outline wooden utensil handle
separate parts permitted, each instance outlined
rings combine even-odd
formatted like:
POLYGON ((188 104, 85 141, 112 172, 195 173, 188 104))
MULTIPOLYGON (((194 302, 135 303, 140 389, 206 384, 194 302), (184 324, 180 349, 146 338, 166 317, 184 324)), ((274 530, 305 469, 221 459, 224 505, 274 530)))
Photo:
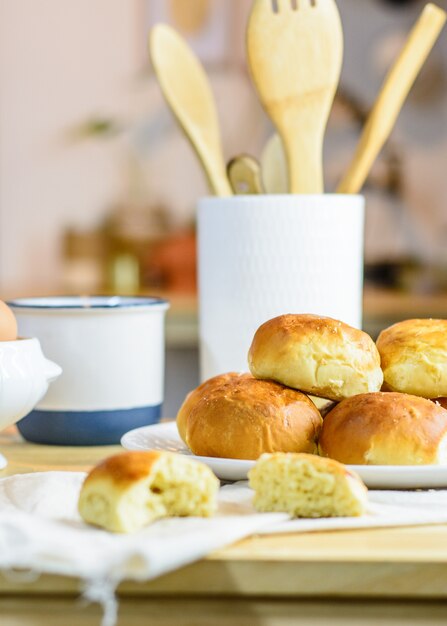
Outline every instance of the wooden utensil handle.
POLYGON ((324 193, 322 153, 322 144, 323 142, 322 133, 315 132, 310 134, 305 133, 299 128, 290 123, 289 127, 293 128, 293 140, 286 142, 283 139, 287 160, 288 169, 289 191, 293 194, 320 194, 324 193))
POLYGON ((217 161, 216 155, 213 154, 199 157, 203 168, 211 191, 218 197, 225 197, 233 195, 233 192, 229 180, 228 180, 224 162, 221 163, 217 161))
POLYGON ((402 51, 387 76, 374 106, 368 118, 352 162, 337 190, 338 193, 354 194, 360 191, 378 154, 389 136, 407 96, 443 27, 447 16, 446 12, 433 4, 427 4, 411 32, 402 51))
POLYGON ((206 179, 210 193, 219 197, 225 197, 233 195, 231 186, 227 176, 226 168, 219 140, 212 148, 203 140, 201 133, 197 133, 197 130, 191 126, 188 127, 180 122, 181 129, 193 150, 199 161, 206 179))

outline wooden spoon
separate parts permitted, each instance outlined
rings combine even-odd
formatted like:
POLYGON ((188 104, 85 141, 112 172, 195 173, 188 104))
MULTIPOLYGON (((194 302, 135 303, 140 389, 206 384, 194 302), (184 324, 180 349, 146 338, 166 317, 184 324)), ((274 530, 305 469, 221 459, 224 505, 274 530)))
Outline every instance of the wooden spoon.
POLYGON ((159 24, 151 29, 149 41, 151 59, 163 93, 169 105, 200 160, 211 188, 217 196, 233 195, 226 174, 226 169, 222 151, 217 113, 215 103, 209 83, 203 67, 186 42, 178 35, 176 31, 165 24, 159 24))
POLYGON ((262 103, 282 138, 288 161, 290 192, 295 193, 323 193, 322 152, 324 133, 338 83, 341 69, 343 52, 343 38, 340 17, 334 0, 255 0, 249 19, 246 39, 249 64, 254 83, 262 103))
POLYGON ((441 31, 446 20, 447 13, 433 4, 427 4, 411 32, 404 47, 387 76, 372 110, 367 120, 352 162, 346 174, 336 190, 340 193, 354 194, 360 191, 378 154, 391 133, 404 102, 412 86, 441 31))
POLYGON ((260 166, 257 160, 252 156, 243 154, 231 159, 227 165, 227 172, 234 194, 239 195, 250 195, 261 194, 264 192, 262 183, 260 166))
POLYGON ((283 194, 287 193, 289 188, 287 172, 287 163, 281 139, 277 133, 274 133, 266 143, 262 151, 260 160, 261 164, 262 180, 266 192, 270 194, 283 194))

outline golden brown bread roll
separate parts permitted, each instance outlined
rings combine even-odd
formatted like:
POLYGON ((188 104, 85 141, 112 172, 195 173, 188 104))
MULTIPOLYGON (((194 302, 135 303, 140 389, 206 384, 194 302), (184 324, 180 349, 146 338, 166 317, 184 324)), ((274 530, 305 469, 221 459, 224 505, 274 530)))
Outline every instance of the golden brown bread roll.
MULTIPOLYGON (((182 440, 186 443, 186 428, 187 418, 198 401, 207 394, 207 392, 214 389, 216 382, 215 378, 211 378, 200 385, 192 391, 188 393, 177 414, 176 421, 178 431, 182 440)), ((218 377, 222 383, 226 380, 231 380, 238 374, 232 373, 227 374, 223 374, 218 377)))
POLYGON ((249 473, 250 486, 255 490, 253 504, 257 510, 265 512, 275 511, 286 512, 296 517, 320 518, 325 517, 360 516, 366 512, 367 500, 367 489, 358 475, 336 461, 306 454, 277 454, 263 454, 249 473))
POLYGON ((248 355, 250 372, 257 378, 274 380, 303 392, 334 400, 339 400, 361 393, 380 390, 383 379, 378 351, 372 339, 365 333, 334 319, 305 314, 307 315, 284 315, 270 320, 262 325, 256 332, 248 355))
MULTIPOLYGON (((186 426, 187 418, 195 404, 203 397, 207 395, 208 391, 212 391, 216 385, 216 378, 211 378, 203 383, 187 395, 177 415, 176 421, 179 434, 182 440, 186 443, 186 426)), ((323 418, 332 408, 335 404, 332 400, 311 396, 310 398, 315 405, 323 418)), ((230 382, 240 375, 232 372, 227 374, 223 374, 218 377, 218 385, 222 384, 226 381, 230 382)))
POLYGON ((377 346, 381 357, 382 367, 384 374, 384 389, 421 396, 427 398, 434 398, 447 395, 447 320, 431 319, 411 319, 397 323, 382 331, 377 340, 377 346))
POLYGON ((320 454, 346 464, 399 465, 447 464, 447 410, 435 403, 420 397, 392 392, 378 392, 354 396, 339 403, 325 418, 319 442, 320 454))
POLYGON ((180 410, 178 420, 185 431, 185 441, 195 455, 204 456, 243 459, 257 459, 263 452, 304 452, 315 453, 317 449, 317 442, 322 423, 322 417, 313 403, 303 394, 274 382, 257 380, 249 374, 230 373, 212 378, 203 386, 188 396, 180 410))
POLYGON ((92 469, 86 478, 81 489, 78 506, 81 517, 88 523, 93 524, 114 532, 128 533, 138 530, 156 519, 177 516, 210 516, 216 510, 219 481, 208 467, 201 463, 183 456, 167 452, 153 451, 130 451, 110 457, 92 469))
POLYGON ((199 400, 205 397, 210 392, 212 394, 217 387, 221 387, 227 382, 231 384, 232 381, 237 380, 241 375, 234 372, 230 372, 227 374, 220 374, 209 379, 188 393, 176 416, 177 429, 182 440, 186 443, 186 423, 189 415, 199 400))

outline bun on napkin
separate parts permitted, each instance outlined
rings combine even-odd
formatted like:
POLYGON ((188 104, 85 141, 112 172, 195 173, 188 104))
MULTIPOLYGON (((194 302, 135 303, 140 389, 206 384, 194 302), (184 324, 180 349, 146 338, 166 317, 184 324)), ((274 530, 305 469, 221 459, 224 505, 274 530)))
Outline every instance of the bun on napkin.
POLYGON ((346 464, 400 465, 447 464, 447 411, 438 404, 417 396, 392 392, 378 392, 367 394, 362 394, 342 401, 326 415, 319 442, 320 454, 346 464))
POLYGON ((249 472, 249 482, 255 493, 253 504, 258 511, 268 512, 277 511, 286 512, 296 517, 305 517, 309 518, 330 517, 359 516, 366 512, 367 498, 367 489, 359 476, 336 461, 306 454, 266 454, 261 457, 249 472))
POLYGON ((308 397, 301 393, 272 381, 257 380, 249 374, 229 373, 212 378, 189 395, 180 409, 177 419, 179 431, 183 431, 185 441, 194 454, 204 456, 244 459, 257 459, 263 452, 303 452, 316 453, 317 443, 322 424, 322 418, 318 410, 308 397))
POLYGON ((447 320, 433 319, 410 319, 395 324, 382 331, 377 340, 377 345, 381 358, 384 375, 384 389, 421 396, 427 398, 436 398, 442 396, 447 396, 447 320))
POLYGON ((167 452, 151 451, 130 451, 110 457, 91 470, 82 485, 78 505, 79 512, 84 521, 114 532, 127 533, 136 531, 157 519, 167 517, 194 516, 208 517, 212 515, 217 506, 217 493, 219 486, 219 481, 209 468, 203 464, 183 456, 167 452))
POLYGON ((250 372, 257 378, 274 380, 303 392, 337 401, 357 394, 380 390, 383 380, 383 376, 380 366, 380 357, 374 342, 367 334, 344 323, 330 318, 307 314, 294 315, 290 314, 274 318, 261 325, 255 334, 248 355, 250 372))

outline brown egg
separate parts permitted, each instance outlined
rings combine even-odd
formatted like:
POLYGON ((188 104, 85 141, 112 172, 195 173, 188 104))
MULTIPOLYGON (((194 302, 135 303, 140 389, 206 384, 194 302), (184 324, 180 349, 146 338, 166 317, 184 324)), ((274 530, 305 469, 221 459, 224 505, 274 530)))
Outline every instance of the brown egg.
POLYGON ((13 312, 5 303, 0 300, 0 341, 12 341, 17 339, 17 322, 13 312))

